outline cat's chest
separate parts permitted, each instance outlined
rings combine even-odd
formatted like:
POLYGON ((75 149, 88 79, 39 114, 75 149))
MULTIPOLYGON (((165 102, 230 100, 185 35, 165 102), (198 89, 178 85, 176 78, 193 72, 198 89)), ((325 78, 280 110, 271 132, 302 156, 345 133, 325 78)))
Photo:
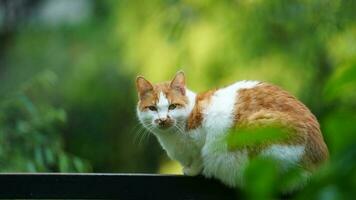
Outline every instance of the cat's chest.
POLYGON ((167 153, 169 157, 180 162, 184 165, 189 165, 194 159, 198 159, 200 156, 201 149, 203 144, 200 137, 202 135, 200 131, 196 130, 193 132, 185 133, 184 132, 185 136, 180 135, 182 134, 176 133, 169 134, 161 135, 163 134, 158 135, 158 139, 163 148, 167 153))

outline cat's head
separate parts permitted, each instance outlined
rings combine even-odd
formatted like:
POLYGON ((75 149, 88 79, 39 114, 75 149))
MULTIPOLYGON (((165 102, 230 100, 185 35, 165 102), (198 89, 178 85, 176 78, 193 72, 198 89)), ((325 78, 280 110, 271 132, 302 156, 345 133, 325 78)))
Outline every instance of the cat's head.
POLYGON ((190 111, 189 104, 189 99, 187 95, 187 90, 185 84, 185 74, 181 71, 174 76, 173 80, 161 83, 155 84, 151 83, 142 76, 138 76, 136 80, 136 87, 137 87, 139 102, 138 100, 137 111, 138 117, 141 123, 147 128, 154 132, 162 132, 174 129, 184 129, 183 125, 189 115, 190 111))

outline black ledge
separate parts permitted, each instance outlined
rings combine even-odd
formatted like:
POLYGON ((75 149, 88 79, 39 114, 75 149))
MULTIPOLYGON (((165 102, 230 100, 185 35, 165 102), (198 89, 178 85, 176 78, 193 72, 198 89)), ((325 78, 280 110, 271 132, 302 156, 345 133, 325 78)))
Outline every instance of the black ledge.
POLYGON ((143 174, 126 174, 70 173, 4 173, 0 175, 0 199, 109 199, 138 200, 151 199, 190 200, 200 199, 211 200, 237 199, 237 191, 227 187, 219 182, 212 179, 206 179, 203 177, 191 177, 179 175, 165 175, 143 174))

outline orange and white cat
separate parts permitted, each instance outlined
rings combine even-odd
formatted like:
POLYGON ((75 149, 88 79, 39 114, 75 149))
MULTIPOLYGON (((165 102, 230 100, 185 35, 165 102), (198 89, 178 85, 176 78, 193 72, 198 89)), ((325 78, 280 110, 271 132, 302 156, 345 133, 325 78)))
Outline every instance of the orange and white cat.
POLYGON ((138 117, 143 126, 155 135, 170 158, 181 163, 185 175, 196 175, 201 173, 207 177, 214 177, 231 186, 243 185, 243 172, 251 157, 251 152, 251 148, 241 148, 232 150, 228 148, 226 137, 231 131, 240 127, 253 126, 261 124, 278 123, 285 124, 293 130, 293 136, 286 141, 273 143, 263 146, 258 146, 252 151, 261 156, 270 156, 279 161, 286 169, 290 166, 299 166, 309 173, 328 158, 328 150, 325 144, 317 121, 313 114, 299 101, 294 97, 278 87, 267 83, 256 81, 240 81, 226 87, 197 94, 186 88, 185 81, 185 76, 183 72, 178 72, 172 81, 155 84, 151 83, 141 76, 137 77, 136 82, 139 99, 137 110, 138 117))

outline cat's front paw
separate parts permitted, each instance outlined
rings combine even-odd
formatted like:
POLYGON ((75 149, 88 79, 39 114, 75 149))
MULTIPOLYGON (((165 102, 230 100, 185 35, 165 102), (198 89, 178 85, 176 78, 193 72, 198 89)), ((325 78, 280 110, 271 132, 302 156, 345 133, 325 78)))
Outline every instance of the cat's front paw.
POLYGON ((200 168, 202 167, 183 167, 183 171, 184 175, 193 176, 199 175, 202 169, 200 168))

